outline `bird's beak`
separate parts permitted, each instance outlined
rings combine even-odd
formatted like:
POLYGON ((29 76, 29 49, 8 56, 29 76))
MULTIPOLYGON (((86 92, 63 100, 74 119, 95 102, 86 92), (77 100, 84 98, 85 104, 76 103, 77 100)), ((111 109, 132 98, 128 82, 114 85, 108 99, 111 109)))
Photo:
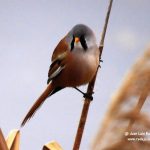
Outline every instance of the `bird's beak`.
POLYGON ((78 37, 75 37, 75 43, 78 43, 80 40, 78 37))

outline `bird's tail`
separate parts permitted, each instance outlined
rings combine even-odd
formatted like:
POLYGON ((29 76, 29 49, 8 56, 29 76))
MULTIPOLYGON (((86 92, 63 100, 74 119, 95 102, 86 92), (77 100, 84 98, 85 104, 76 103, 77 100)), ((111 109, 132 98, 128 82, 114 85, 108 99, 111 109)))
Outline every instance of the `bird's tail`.
POLYGON ((24 126, 27 121, 30 120, 31 116, 32 118, 33 116, 39 107, 41 106, 48 96, 52 95, 54 91, 54 88, 52 84, 50 84, 52 83, 48 84, 47 88, 45 90, 41 95, 36 101, 31 108, 23 120, 21 124, 21 127, 24 126))

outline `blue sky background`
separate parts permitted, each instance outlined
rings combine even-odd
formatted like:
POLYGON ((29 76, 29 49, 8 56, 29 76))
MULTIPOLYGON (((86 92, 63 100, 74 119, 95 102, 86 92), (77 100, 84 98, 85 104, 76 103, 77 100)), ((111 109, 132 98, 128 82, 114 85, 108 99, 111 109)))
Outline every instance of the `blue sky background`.
MULTIPOLYGON (((92 28, 96 35, 98 43, 99 43, 107 7, 109 1, 103 0, 96 1, 90 0, 65 0, 61 1, 57 0, 53 1, 47 0, 26 0, 21 1, 17 0, 0 0, 0 103, 0 126, 6 136, 11 129, 18 128, 23 118, 36 99, 41 93, 46 86, 47 74, 50 63, 50 60, 53 50, 59 41, 72 27, 78 23, 84 23, 92 28)), ((137 58, 142 54, 144 50, 150 42, 150 17, 149 13, 150 7, 150 0, 128 0, 124 1, 114 0, 111 16, 106 36, 105 45, 102 57, 103 61, 101 70, 99 71, 95 89, 94 100, 91 104, 81 146, 81 150, 85 150, 89 149, 89 145, 98 129, 108 107, 110 98, 114 91, 118 89, 125 74, 129 69, 137 58)), ((59 142, 65 150, 71 150, 73 144, 82 108, 83 100, 82 95, 73 89, 65 89, 48 99, 36 114, 32 120, 21 130, 21 150, 40 150, 43 144, 51 140, 55 140, 59 142)), ((84 86, 82 89, 86 89, 84 86)))

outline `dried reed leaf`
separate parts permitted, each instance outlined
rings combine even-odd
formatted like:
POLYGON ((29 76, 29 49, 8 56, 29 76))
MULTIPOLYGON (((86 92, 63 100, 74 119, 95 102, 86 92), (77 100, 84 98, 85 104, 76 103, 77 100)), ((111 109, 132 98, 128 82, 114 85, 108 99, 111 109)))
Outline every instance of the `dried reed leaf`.
POLYGON ((19 146, 20 142, 19 144, 20 140, 20 131, 16 129, 15 129, 11 131, 6 139, 7 147, 8 145, 9 150, 19 150, 19 146))
POLYGON ((44 145, 43 150, 63 150, 59 144, 55 141, 52 141, 44 145))
POLYGON ((1 130, 0 128, 0 150, 8 150, 7 143, 6 145, 5 139, 1 130))

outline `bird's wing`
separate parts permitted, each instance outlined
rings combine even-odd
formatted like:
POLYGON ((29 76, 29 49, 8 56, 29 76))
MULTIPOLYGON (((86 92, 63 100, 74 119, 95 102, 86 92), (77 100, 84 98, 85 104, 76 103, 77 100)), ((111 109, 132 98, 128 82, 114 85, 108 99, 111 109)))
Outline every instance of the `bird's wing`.
POLYGON ((61 40, 55 49, 52 56, 52 62, 49 69, 48 73, 48 77, 47 84, 54 78, 61 73, 61 72, 65 67, 65 60, 69 52, 69 48, 66 42, 65 43, 65 38, 61 40))
POLYGON ((65 51, 62 55, 61 53, 56 60, 54 60, 50 66, 49 72, 48 73, 48 77, 47 84, 54 78, 61 73, 61 71, 65 68, 65 64, 63 60, 66 58, 67 54, 65 51))

